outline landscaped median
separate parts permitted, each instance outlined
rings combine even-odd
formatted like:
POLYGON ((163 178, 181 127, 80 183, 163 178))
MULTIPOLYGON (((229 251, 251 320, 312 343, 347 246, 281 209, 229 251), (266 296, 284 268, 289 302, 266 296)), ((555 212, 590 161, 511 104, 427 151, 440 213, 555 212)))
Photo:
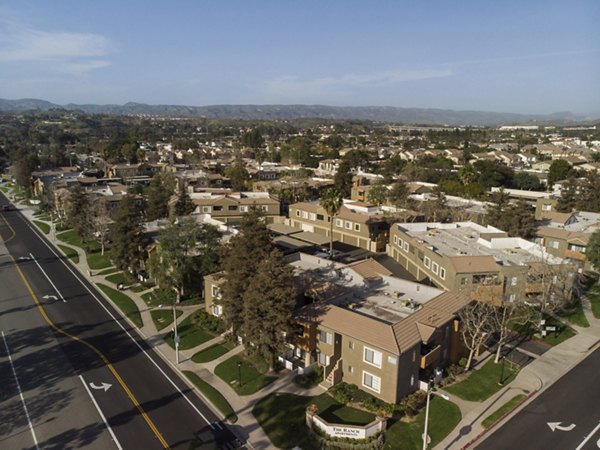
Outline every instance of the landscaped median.
POLYGON ((189 371, 183 371, 183 373, 210 402, 222 413, 229 422, 233 423, 237 422, 238 418, 231 406, 222 394, 212 386, 204 381, 196 373, 189 371))
POLYGON ((139 309, 133 300, 126 295, 108 286, 98 282, 97 285, 115 304, 124 314, 127 317, 139 328, 143 327, 143 323, 139 309))
POLYGON ((47 235, 50 231, 50 226, 48 223, 37 220, 33 220, 33 222, 43 233, 47 235))

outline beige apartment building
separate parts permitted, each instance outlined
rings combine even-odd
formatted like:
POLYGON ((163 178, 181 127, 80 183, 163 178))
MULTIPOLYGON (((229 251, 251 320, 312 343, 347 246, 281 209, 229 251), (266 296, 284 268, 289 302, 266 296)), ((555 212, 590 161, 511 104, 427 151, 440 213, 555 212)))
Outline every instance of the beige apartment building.
POLYGON ((205 214, 216 220, 227 223, 232 222, 239 222, 245 213, 254 207, 259 209, 264 213, 267 223, 272 223, 275 217, 280 216, 280 204, 279 199, 265 192, 244 192, 222 193, 214 192, 207 192, 189 193, 190 197, 196 208, 193 214, 205 214))
MULTIPOLYGON (((349 201, 344 200, 344 204, 338 213, 333 218, 334 223, 333 230, 333 239, 348 244, 375 252, 385 251, 391 221, 402 216, 402 211, 392 208, 378 206, 366 203, 349 201)), ((326 211, 316 202, 301 202, 290 205, 289 210, 289 226, 320 234, 329 237, 330 231, 330 218, 326 211)))
MULTIPOLYGON (((279 358, 286 367, 301 373, 311 370, 317 365, 323 367, 324 375, 322 385, 328 388, 342 381, 353 384, 386 402, 397 403, 405 396, 423 387, 428 380, 449 364, 457 362, 464 353, 457 314, 470 300, 465 296, 393 277, 387 269, 371 259, 346 265, 306 254, 296 253, 289 258, 289 262, 294 268, 294 283, 300 304, 306 303, 297 309, 295 315, 296 328, 288 340, 289 350, 279 358)), ((219 316, 223 313, 219 303, 219 273, 205 277, 205 308, 208 313, 219 316)))
POLYGON ((576 269, 569 261, 547 253, 540 245, 520 238, 511 238, 503 231, 490 226, 485 227, 472 222, 459 222, 455 223, 397 223, 391 227, 388 255, 396 260, 420 281, 425 282, 450 291, 463 293, 473 299, 491 301, 497 304, 507 301, 522 301, 532 296, 541 294, 549 289, 547 280, 560 278, 563 289, 570 289, 576 269))

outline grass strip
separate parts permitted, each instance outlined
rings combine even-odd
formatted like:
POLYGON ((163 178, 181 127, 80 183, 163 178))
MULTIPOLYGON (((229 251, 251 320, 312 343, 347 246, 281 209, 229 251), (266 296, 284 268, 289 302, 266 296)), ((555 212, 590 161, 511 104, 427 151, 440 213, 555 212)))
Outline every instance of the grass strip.
POLYGON ((45 235, 49 234, 50 230, 50 225, 44 222, 38 221, 39 220, 34 220, 33 222, 45 235))
POLYGON ((71 247, 58 244, 58 246, 67 257, 76 264, 79 263, 79 255, 77 251, 73 248, 71 247))
POLYGON ((183 373, 210 402, 221 412, 230 423, 234 423, 237 422, 238 418, 230 404, 220 392, 212 386, 204 381, 196 373, 189 371, 183 371, 183 373))
POLYGON ((516 376, 519 370, 517 366, 507 363, 496 363, 491 359, 480 368, 472 371, 466 379, 445 388, 446 391, 465 400, 479 402, 485 400, 498 391, 505 385, 511 382, 516 376), (502 385, 498 384, 502 376, 502 385))
POLYGON ((506 403, 491 414, 482 421, 483 428, 488 428, 498 421, 498 420, 515 407, 525 398, 525 394, 519 394, 511 399, 506 403))
POLYGON ((139 309, 133 300, 126 295, 108 286, 98 282, 97 285, 133 323, 139 328, 143 327, 143 323, 139 309))

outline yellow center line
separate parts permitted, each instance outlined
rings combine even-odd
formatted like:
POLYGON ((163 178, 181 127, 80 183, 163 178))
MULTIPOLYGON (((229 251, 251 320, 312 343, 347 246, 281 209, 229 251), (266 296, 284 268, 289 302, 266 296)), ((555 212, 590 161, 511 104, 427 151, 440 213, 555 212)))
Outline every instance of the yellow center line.
MULTIPOLYGON (((165 449, 170 449, 169 445, 143 408, 133 393, 126 384, 122 378, 114 367, 103 353, 93 345, 85 340, 77 336, 71 334, 54 324, 47 314, 43 306, 39 300, 13 256, 10 256, 21 279, 35 303, 40 313, 49 326, 57 332, 71 339, 84 345, 93 351, 104 363, 113 375, 144 419, 148 425, 165 449)), ((2 215, 2 217, 13 234, 11 240, 16 234, 14 230, 2 215)))
POLYGON ((0 242, 4 242, 4 243, 8 242, 14 238, 16 234, 14 230, 10 225, 3 214, 1 213, 0 212, 0 216, 5 223, 8 228, 9 228, 11 232, 11 236, 7 239, 3 239, 3 238, 0 233, 0 242))

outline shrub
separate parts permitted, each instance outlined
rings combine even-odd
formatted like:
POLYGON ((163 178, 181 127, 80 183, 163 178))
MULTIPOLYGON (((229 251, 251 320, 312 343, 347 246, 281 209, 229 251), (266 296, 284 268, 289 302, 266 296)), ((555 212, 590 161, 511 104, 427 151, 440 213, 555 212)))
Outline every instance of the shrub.
POLYGON ((194 323, 198 325, 202 328, 214 334, 220 334, 224 332, 226 328, 224 322, 220 319, 207 313, 203 310, 199 310, 194 317, 194 323))
POLYGON ((427 395, 424 391, 419 390, 409 395, 402 400, 402 405, 404 409, 405 414, 410 417, 417 415, 419 411, 425 404, 427 395))

